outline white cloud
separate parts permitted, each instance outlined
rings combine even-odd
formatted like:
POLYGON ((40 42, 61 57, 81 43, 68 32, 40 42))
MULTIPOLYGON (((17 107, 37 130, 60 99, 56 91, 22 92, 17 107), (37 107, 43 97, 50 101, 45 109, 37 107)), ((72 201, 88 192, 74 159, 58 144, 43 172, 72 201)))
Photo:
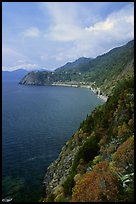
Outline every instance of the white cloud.
POLYGON ((49 37, 50 39, 55 41, 66 42, 73 41, 77 40, 81 38, 82 32, 81 28, 75 26, 70 24, 60 24, 62 25, 57 25, 52 28, 51 28, 49 32, 50 32, 49 37))
POLYGON ((19 64, 15 66, 4 66, 3 65, 2 70, 7 70, 11 71, 22 68, 31 71, 29 70, 33 70, 39 68, 40 68, 38 64, 34 64, 28 63, 29 64, 25 63, 21 63, 23 64, 19 64))
MULTIPOLYGON (((61 66, 69 61, 73 61, 82 56, 89 57, 94 57, 108 51, 113 48, 124 44, 134 38, 134 17, 133 4, 128 4, 128 6, 119 7, 111 9, 109 1, 107 8, 107 2, 100 3, 95 2, 50 2, 39 3, 41 17, 43 17, 41 23, 37 22, 37 16, 32 16, 36 26, 31 27, 32 23, 24 25, 15 31, 14 36, 11 32, 12 25, 9 26, 8 31, 10 32, 5 32, 3 36, 3 65, 6 67, 18 68, 21 66, 26 66, 28 70, 32 68, 45 67, 48 69, 55 68, 61 66), (104 13, 108 7, 110 11, 104 13), (111 10, 115 10, 111 14, 111 10)), ((17 29, 20 25, 20 21, 18 19, 17 29)))
POLYGON ((121 41, 129 39, 134 38, 134 34, 133 36, 134 30, 134 15, 132 9, 133 8, 127 7, 117 12, 112 13, 111 15, 107 17, 104 21, 99 22, 92 26, 88 28, 85 29, 90 32, 90 36, 91 34, 95 40, 102 40, 106 42, 108 41, 109 42, 113 40, 116 42, 117 41, 121 41), (105 41, 104 39, 105 37, 105 41))
MULTIPOLYGON (((51 27, 48 34, 50 40, 56 41, 64 43, 71 43, 71 47, 69 49, 65 49, 65 52, 60 52, 56 53, 56 60, 62 61, 65 60, 76 59, 81 56, 92 57, 96 57, 96 56, 104 53, 117 46, 119 46, 134 38, 134 17, 133 6, 129 5, 116 12, 114 12, 107 16, 105 19, 95 23, 93 25, 86 27, 82 27, 78 25, 78 21, 75 15, 74 15, 72 20, 72 14, 66 12, 59 7, 49 8, 53 14, 54 19, 54 23, 51 27), (70 16, 70 20, 67 19, 68 16, 70 16), (59 12, 59 17, 57 16, 59 12)), ((79 20, 80 18, 80 12, 79 14, 79 20)), ((46 36, 47 38, 47 33, 46 36)))
POLYGON ((27 29, 23 32, 23 35, 26 37, 39 37, 40 35, 40 30, 36 27, 31 27, 27 29))
POLYGON ((48 33, 47 31, 45 37, 50 39, 51 40, 62 42, 76 41, 84 39, 90 43, 95 40, 96 44, 97 45, 100 40, 103 39, 106 44, 107 36, 111 41, 111 37, 113 41, 119 40, 117 41, 126 39, 133 38, 132 32, 133 34, 134 20, 134 14, 132 9, 133 9, 131 5, 127 6, 120 10, 109 15, 105 20, 97 22, 89 27, 83 27, 79 26, 78 22, 80 19, 80 14, 79 12, 77 17, 77 13, 75 7, 71 7, 73 2, 71 4, 58 4, 56 3, 52 5, 50 3, 46 4, 49 10, 52 15, 53 21, 52 25, 51 25, 48 33), (101 38, 102 34, 104 36, 101 38), (65 9, 64 10, 64 5, 65 5, 65 9), (73 12, 75 9, 75 13, 73 12), (67 5, 67 10, 66 8, 67 5))
POLYGON ((29 69, 34 69, 39 67, 39 65, 37 64, 33 64, 29 63, 27 64, 23 64, 20 66, 26 67, 24 68, 31 70, 29 69))
POLYGON ((73 41, 79 39, 80 39, 81 33, 82 31, 77 20, 78 16, 77 5, 76 6, 75 2, 63 2, 61 3, 53 2, 53 4, 49 3, 45 3, 41 4, 47 9, 48 7, 48 10, 51 16, 51 24, 48 31, 46 32, 45 37, 46 38, 50 40, 62 42, 66 42, 73 41))

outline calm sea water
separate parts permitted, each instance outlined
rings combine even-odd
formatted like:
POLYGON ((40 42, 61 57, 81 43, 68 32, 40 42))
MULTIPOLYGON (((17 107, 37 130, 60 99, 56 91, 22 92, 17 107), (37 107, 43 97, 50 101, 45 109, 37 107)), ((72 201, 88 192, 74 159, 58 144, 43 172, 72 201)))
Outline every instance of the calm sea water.
POLYGON ((86 118, 86 115, 91 113, 97 105, 104 103, 93 94, 90 90, 82 88, 59 87, 53 86, 31 86, 19 85, 16 81, 9 82, 7 81, 2 83, 2 197, 12 197, 13 201, 32 202, 38 201, 41 195, 41 189, 42 183, 46 170, 50 163, 56 159, 61 149, 65 143, 79 127, 80 123, 86 118))

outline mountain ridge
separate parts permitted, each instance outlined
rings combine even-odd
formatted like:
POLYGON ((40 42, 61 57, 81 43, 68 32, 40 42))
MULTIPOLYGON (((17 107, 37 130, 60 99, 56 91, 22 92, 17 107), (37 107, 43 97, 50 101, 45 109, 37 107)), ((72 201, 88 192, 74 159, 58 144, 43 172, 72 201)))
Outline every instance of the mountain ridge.
POLYGON ((133 70, 131 72, 133 72, 134 60, 134 55, 133 57, 134 49, 134 39, 126 44, 120 47, 115 48, 104 54, 93 59, 89 58, 80 58, 71 63, 68 63, 52 72, 47 72, 46 74, 43 72, 36 72, 38 73, 31 72, 22 79, 21 78, 20 84, 33 85, 51 85, 55 83, 56 85, 62 83, 75 84, 79 86, 83 84, 87 85, 91 87, 93 83, 94 88, 98 87, 100 88, 102 92, 109 95, 116 84, 120 79, 121 77, 125 75, 130 74, 130 72, 124 72, 125 68, 133 70), (82 61, 82 63, 79 62, 82 61), (94 84, 95 81, 95 86, 94 84))

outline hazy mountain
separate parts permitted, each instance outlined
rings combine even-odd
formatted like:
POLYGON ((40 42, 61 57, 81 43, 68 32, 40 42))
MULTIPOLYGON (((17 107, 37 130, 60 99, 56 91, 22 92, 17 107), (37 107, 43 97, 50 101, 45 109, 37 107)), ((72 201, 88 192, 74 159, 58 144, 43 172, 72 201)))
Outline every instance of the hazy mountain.
POLYGON ((27 70, 23 69, 16 69, 18 70, 10 71, 2 71, 2 79, 3 81, 8 80, 19 80, 17 81, 21 80, 21 78, 25 76, 28 72, 27 70))

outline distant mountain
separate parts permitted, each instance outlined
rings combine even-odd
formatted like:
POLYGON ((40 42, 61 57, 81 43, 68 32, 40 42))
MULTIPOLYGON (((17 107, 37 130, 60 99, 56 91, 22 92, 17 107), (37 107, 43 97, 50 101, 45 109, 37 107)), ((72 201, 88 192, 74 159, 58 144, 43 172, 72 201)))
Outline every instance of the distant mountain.
POLYGON ((78 86, 82 84, 89 85, 93 83, 98 87, 100 87, 101 91, 109 95, 116 84, 123 76, 123 78, 128 75, 132 75, 134 71, 134 39, 126 44, 120 47, 115 48, 104 54, 95 58, 96 59, 86 58, 84 57, 80 58, 73 62, 69 62, 63 66, 59 68, 58 68, 53 72, 48 72, 44 73, 44 72, 37 73, 31 72, 23 78, 20 82, 21 84, 46 85, 50 85, 54 83, 59 83, 57 84, 64 83, 77 84, 78 86))
POLYGON ((2 71, 2 79, 3 81, 7 80, 5 81, 9 80, 13 80, 11 81, 16 80, 20 81, 22 77, 23 77, 29 72, 27 70, 23 69, 16 69, 18 70, 10 71, 2 71))

